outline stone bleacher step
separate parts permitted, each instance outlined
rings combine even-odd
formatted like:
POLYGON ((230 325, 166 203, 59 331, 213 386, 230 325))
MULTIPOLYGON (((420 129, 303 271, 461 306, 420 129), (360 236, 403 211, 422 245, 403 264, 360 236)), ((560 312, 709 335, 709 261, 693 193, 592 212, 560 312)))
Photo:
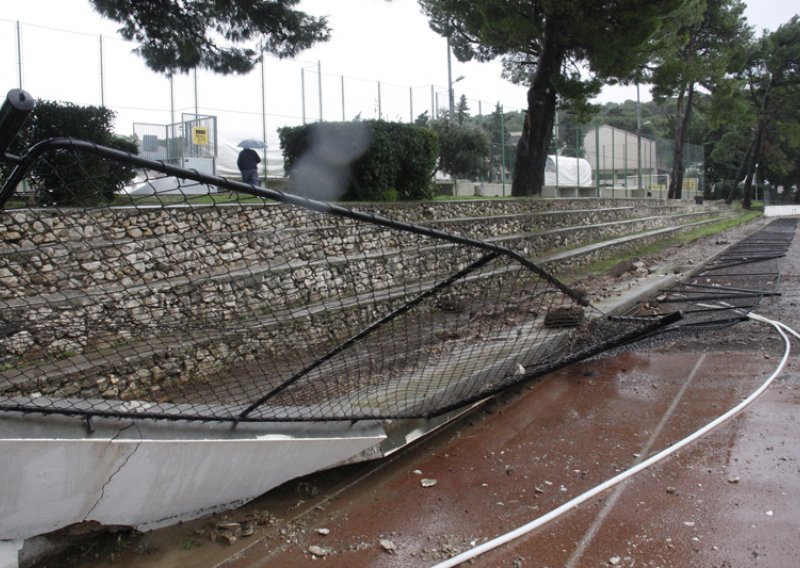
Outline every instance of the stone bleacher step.
MULTIPOLYGON (((378 296, 373 292, 331 302, 321 301, 299 308, 283 310, 279 317, 273 317, 241 326, 231 325, 222 331, 203 329, 197 334, 187 333, 169 338, 155 338, 137 344, 133 343, 126 346, 125 364, 136 365, 180 347, 185 351, 187 341, 199 346, 219 341, 228 336, 252 335, 260 330, 281 325, 317 313, 356 308, 363 305, 379 305, 408 294, 408 288, 404 286, 383 290, 378 296)), ((664 238, 675 233, 694 229, 717 220, 707 219, 610 239, 575 248, 546 255, 532 260, 555 272, 560 272, 585 263, 619 254, 621 250, 629 250, 664 238)), ((89 353, 46 364, 38 370, 46 377, 61 374, 82 374, 100 371, 109 367, 109 358, 102 352, 89 353)), ((5 372, 6 379, 13 383, 22 380, 22 376, 12 372, 5 372)), ((434 284, 435 280, 419 283, 419 291, 434 284)), ((25 368, 23 375, 28 377, 33 369, 25 368)))

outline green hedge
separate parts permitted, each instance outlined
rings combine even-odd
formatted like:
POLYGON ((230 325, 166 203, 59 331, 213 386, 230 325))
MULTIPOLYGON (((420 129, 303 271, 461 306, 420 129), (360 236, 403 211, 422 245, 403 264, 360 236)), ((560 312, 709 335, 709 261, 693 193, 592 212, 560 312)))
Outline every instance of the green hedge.
POLYGON ((356 121, 352 122, 329 122, 279 129, 280 143, 284 158, 284 166, 291 180, 292 191, 315 199, 376 201, 397 200, 420 200, 433 198, 434 192, 434 177, 438 155, 438 143, 435 133, 422 126, 381 121, 356 121))
MULTIPOLYGON (((29 178, 33 188, 36 201, 41 205, 88 206, 108 201, 128 182, 134 178, 135 172, 133 167, 106 160, 97 156, 63 150, 49 152, 34 163, 29 178)), ((39 100, 26 124, 12 145, 12 151, 21 154, 37 142, 54 137, 72 137, 119 149, 134 154, 138 151, 136 143, 129 139, 115 135, 112 131, 114 112, 104 107, 84 107, 69 103, 61 103, 39 100)), ((4 177, 9 173, 7 169, 0 171, 0 176, 4 177)))

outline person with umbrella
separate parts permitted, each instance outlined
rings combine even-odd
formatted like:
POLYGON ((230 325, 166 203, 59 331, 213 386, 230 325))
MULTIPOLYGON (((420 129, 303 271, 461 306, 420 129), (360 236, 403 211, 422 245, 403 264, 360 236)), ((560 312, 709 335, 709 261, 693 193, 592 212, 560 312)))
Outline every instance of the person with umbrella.
POLYGON ((258 154, 253 148, 264 148, 264 143, 260 141, 252 139, 247 139, 239 143, 238 146, 243 148, 239 154, 237 161, 237 165, 241 173, 242 180, 243 182, 259 187, 258 164, 262 161, 258 154))

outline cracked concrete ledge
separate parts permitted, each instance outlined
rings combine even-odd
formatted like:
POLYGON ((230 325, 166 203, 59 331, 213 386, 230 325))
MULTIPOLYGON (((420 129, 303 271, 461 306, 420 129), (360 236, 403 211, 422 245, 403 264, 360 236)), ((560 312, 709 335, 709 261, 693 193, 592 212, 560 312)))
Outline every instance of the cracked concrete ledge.
POLYGON ((333 466, 378 445, 387 437, 382 427, 376 422, 293 425, 242 425, 234 431, 228 425, 192 423, 159 423, 143 420, 132 429, 130 422, 108 419, 94 420, 94 430, 87 433, 86 422, 79 418, 10 414, 0 419, 0 481, 3 487, 0 497, 0 568, 4 566, 9 549, 20 550, 24 540, 78 523, 96 522, 105 525, 123 525, 148 530, 237 506, 290 479, 333 466))
POLYGON ((133 442, 132 450, 123 459, 116 470, 112 471, 107 479, 100 489, 100 494, 95 502, 84 517, 83 522, 87 522, 93 518, 93 514, 103 500, 106 489, 112 482, 117 474, 124 468, 136 452, 141 446, 141 433, 138 427, 134 422, 130 422, 128 426, 122 427, 114 437, 109 440, 109 444, 113 444, 120 436, 124 432, 131 427, 139 433, 139 443, 133 442))

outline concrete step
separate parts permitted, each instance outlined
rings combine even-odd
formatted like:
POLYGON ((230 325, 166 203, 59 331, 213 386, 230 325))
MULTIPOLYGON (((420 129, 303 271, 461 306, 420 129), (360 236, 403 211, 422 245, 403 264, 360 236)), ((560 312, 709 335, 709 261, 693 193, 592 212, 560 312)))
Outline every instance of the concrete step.
MULTIPOLYGON (((161 230, 159 235, 143 236, 134 240, 111 240, 96 236, 77 241, 49 242, 44 246, 35 246, 31 242, 0 250, 0 279, 6 285, 0 288, 0 299, 36 295, 58 294, 71 295, 69 291, 132 289, 138 286, 161 287, 161 282, 167 282, 170 286, 204 278, 221 278, 250 269, 257 273, 261 266, 288 266, 296 261, 311 262, 357 254, 395 254, 397 250, 437 245, 432 239, 426 246, 418 235, 336 219, 340 223, 323 225, 319 216, 307 228, 252 228, 246 231, 219 231, 221 224, 207 220, 196 229, 210 228, 207 234, 194 234, 184 223, 174 231, 161 230)), ((647 227, 679 222, 678 216, 698 216, 715 213, 711 208, 694 211, 670 206, 667 213, 652 216, 653 208, 620 207, 593 211, 585 209, 491 216, 483 219, 471 217, 436 221, 429 224, 441 229, 503 244, 529 257, 557 247, 574 246, 587 239, 598 240, 612 234, 640 231, 647 227)), ((244 223, 248 227, 265 224, 263 220, 256 223, 244 223)), ((72 233, 81 233, 74 227, 72 233)))
MULTIPOLYGON (((275 207, 260 207, 237 213, 230 208, 202 209, 203 213, 185 207, 192 222, 178 221, 175 214, 161 215, 159 211, 145 211, 140 218, 128 210, 112 210, 102 222, 89 216, 78 217, 70 224, 67 217, 54 220, 42 212, 14 213, 22 220, 14 226, 6 222, 8 234, 18 235, 15 239, 7 239, 0 249, 0 299, 100 287, 130 287, 182 278, 187 274, 219 275, 243 268, 266 264, 282 264, 378 250, 404 249, 419 244, 407 233, 354 223, 350 220, 328 216, 304 214, 290 222, 275 213, 286 213, 275 207), (293 228, 290 223, 306 223, 293 228)), ((598 225, 627 219, 669 217, 687 209, 650 204, 642 207, 623 206, 594 209, 564 209, 472 217, 437 218, 424 224, 444 231, 480 239, 573 226, 598 225)))

